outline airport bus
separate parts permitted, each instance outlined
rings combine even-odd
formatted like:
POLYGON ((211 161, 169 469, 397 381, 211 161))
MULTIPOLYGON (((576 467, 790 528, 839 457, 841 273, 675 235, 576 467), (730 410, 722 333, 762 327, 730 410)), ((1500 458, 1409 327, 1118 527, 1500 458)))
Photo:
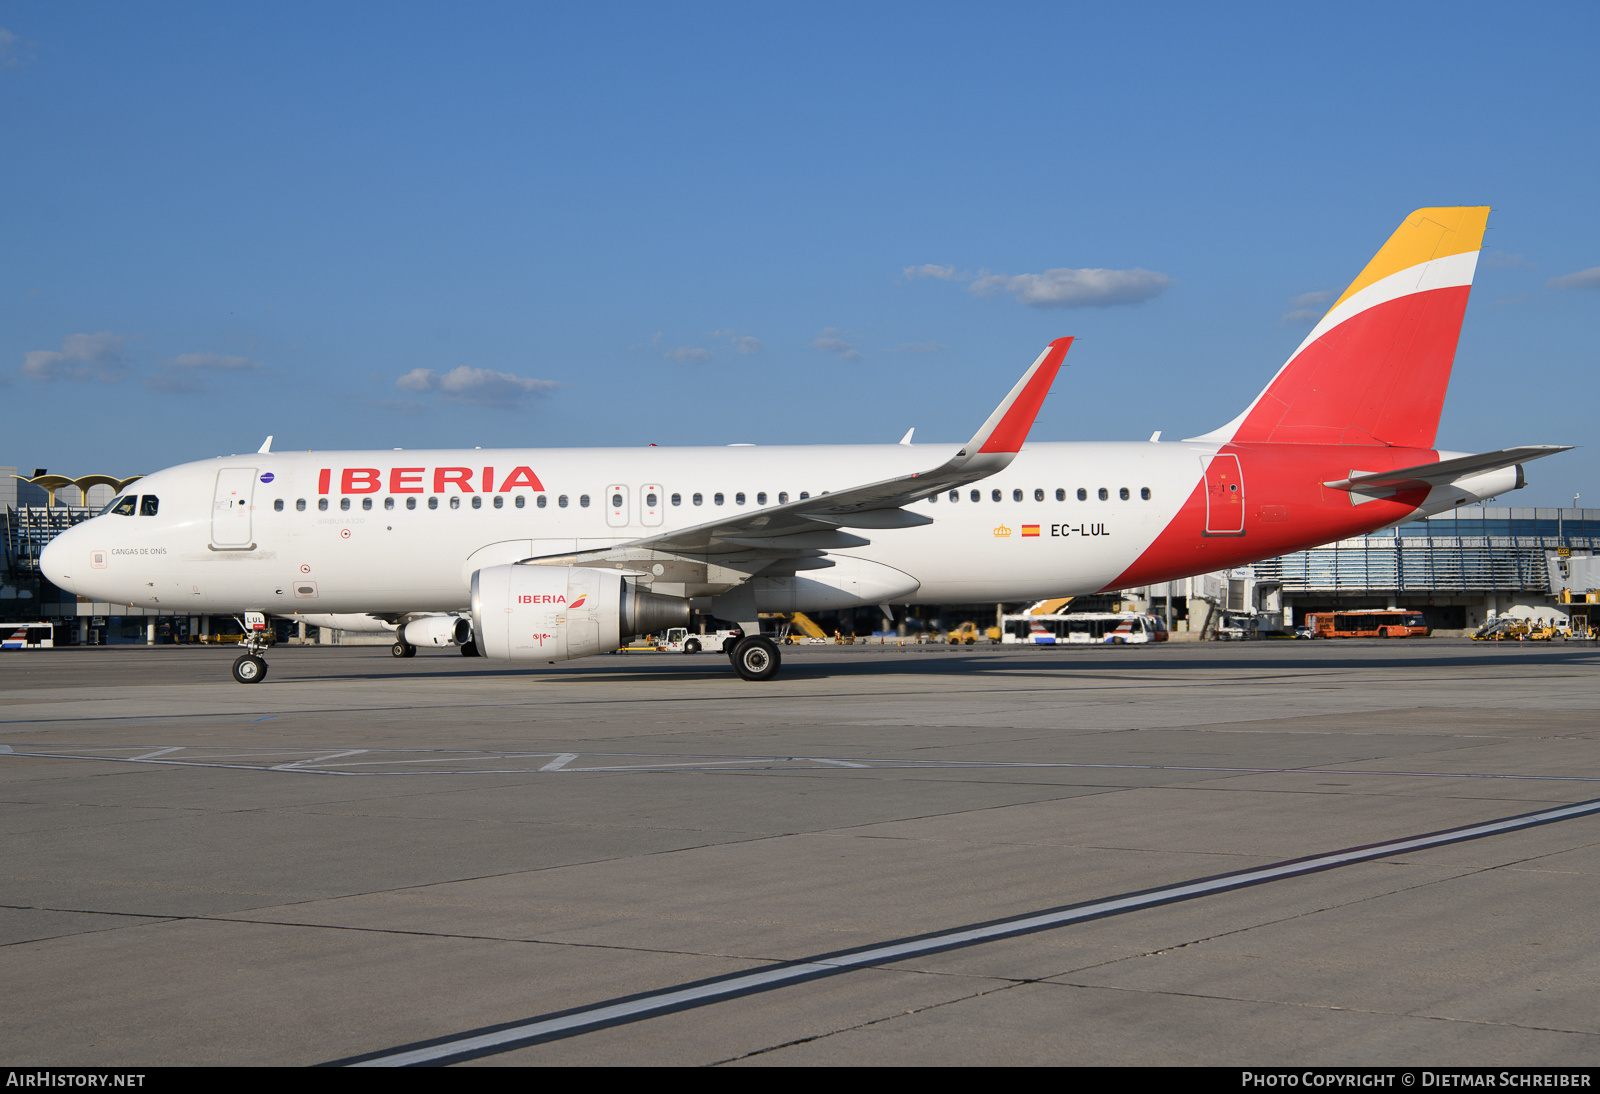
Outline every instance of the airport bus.
POLYGON ((1003 617, 1004 626, 1001 641, 1008 644, 1054 645, 1059 644, 1143 644, 1167 640, 1168 635, 1163 621, 1157 616, 1130 612, 1114 613, 1084 613, 1032 615, 1007 615, 1003 617))
POLYGON ((53 647, 53 626, 48 623, 0 624, 0 649, 49 648, 53 647))
POLYGON ((1394 609, 1366 609, 1362 610, 1320 612, 1308 614, 1304 619, 1314 638, 1362 638, 1429 637, 1431 630, 1421 612, 1394 609))

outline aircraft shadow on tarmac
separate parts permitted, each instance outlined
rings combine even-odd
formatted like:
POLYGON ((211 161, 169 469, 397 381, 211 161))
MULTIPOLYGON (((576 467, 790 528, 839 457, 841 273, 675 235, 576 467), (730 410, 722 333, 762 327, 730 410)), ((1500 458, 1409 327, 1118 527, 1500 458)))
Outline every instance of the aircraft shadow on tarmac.
MULTIPOLYGON (((1399 668, 1419 671, 1484 668, 1510 658, 1520 665, 1594 668, 1600 661, 1600 648, 1473 647, 1384 658, 1366 644, 1367 656, 1305 651, 1261 652, 1251 656, 1218 648, 1213 656, 1173 658, 1141 650, 1087 650, 1027 652, 1026 659, 993 657, 992 652, 886 650, 868 655, 813 660, 804 656, 787 658, 777 681, 877 677, 881 678, 961 675, 1014 678, 1021 675, 1089 674, 1202 670, 1256 673, 1399 668)), ((507 666, 470 662, 439 670, 413 661, 406 665, 419 678, 456 678, 519 677, 569 680, 603 676, 613 681, 701 681, 718 677, 742 684, 722 657, 709 654, 691 658, 680 655, 624 655, 542 665, 507 666)), ((407 672, 305 672, 300 665, 285 665, 265 684, 330 680, 391 680, 407 672)))

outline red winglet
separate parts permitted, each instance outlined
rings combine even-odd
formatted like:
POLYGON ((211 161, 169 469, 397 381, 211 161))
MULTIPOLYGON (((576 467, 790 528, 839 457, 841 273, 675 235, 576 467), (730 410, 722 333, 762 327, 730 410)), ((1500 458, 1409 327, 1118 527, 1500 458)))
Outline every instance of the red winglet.
POLYGON ((1018 382, 971 443, 978 446, 975 453, 1014 453, 1020 451, 1074 338, 1064 337, 1053 341, 1018 382))

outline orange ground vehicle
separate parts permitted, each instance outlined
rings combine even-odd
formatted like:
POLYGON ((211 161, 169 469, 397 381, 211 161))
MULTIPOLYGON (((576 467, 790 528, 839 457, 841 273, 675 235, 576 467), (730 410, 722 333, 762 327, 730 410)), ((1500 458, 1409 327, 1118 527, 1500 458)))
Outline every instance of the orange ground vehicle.
POLYGON ((1426 637, 1432 632, 1421 612, 1394 609, 1368 609, 1347 611, 1313 613, 1306 616, 1306 625, 1311 627, 1315 638, 1426 637))

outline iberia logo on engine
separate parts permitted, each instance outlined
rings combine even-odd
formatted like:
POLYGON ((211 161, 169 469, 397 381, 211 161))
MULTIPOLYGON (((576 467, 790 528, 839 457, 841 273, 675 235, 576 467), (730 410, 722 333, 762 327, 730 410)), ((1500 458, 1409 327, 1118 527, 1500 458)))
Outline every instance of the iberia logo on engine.
MULTIPOLYGON (((518 596, 517 601, 521 604, 566 604, 566 598, 561 594, 549 595, 540 595, 524 594, 518 596)), ((580 597, 577 603, 581 604, 583 598, 580 597)))

